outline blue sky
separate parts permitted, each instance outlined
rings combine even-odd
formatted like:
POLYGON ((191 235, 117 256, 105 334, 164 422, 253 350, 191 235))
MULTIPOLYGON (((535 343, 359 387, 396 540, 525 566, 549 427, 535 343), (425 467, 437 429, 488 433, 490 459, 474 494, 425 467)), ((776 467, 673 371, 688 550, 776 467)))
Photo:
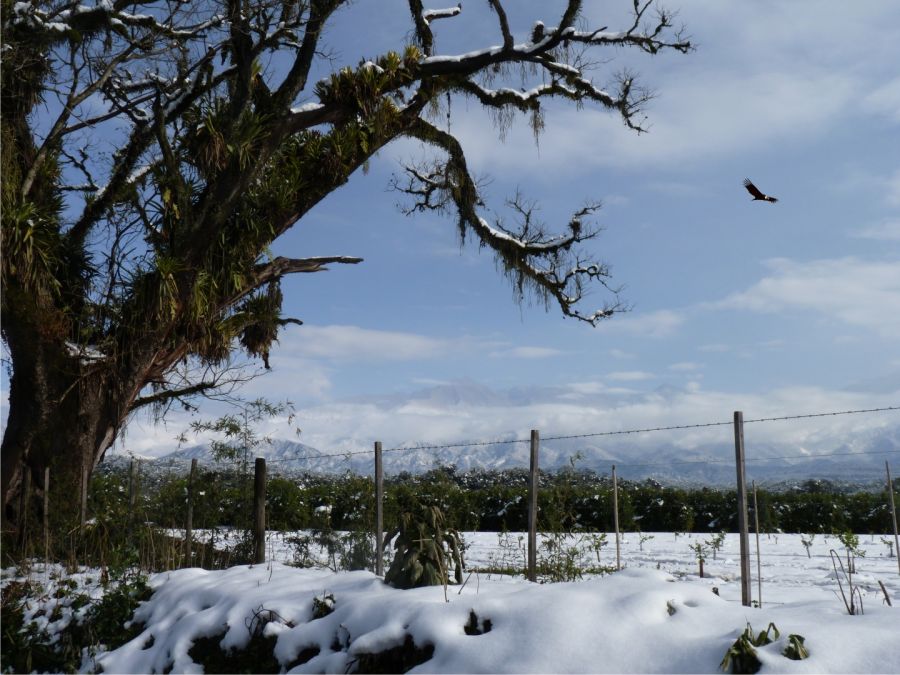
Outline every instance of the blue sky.
MULTIPOLYGON (((274 369, 248 386, 245 395, 293 400, 305 442, 327 449, 346 443, 467 440, 540 426, 559 433, 727 419, 735 408, 757 416, 900 404, 900 70, 900 5, 886 2, 733 2, 687 0, 671 3, 698 49, 690 54, 645 55, 620 51, 597 54, 613 59, 594 73, 597 84, 608 84, 626 66, 657 94, 647 107, 649 133, 638 136, 607 111, 553 104, 545 110, 546 127, 537 146, 526 120, 517 120, 502 143, 490 118, 473 103, 453 100, 450 128, 463 142, 472 170, 491 177, 487 204, 499 212, 516 188, 540 203, 546 223, 560 227, 587 198, 605 203, 596 221, 605 231, 589 245, 598 258, 608 263, 632 310, 593 328, 540 305, 518 304, 490 255, 471 242, 460 248, 453 220, 435 215, 403 216, 397 206, 404 198, 387 187, 402 163, 422 153, 414 143, 393 144, 273 246, 274 253, 294 256, 359 255, 365 263, 285 280, 285 313, 306 323, 286 330, 271 360, 274 369), (495 406, 437 401, 411 407, 417 391, 443 385, 530 392, 527 404, 495 406), (751 201, 741 184, 745 176, 780 200, 776 205, 751 201)), ((340 13, 325 39, 339 63, 356 63, 402 45, 410 30, 405 1, 359 0, 340 13)), ((468 1, 459 17, 435 23, 437 53, 460 53, 502 41, 486 4, 468 1)), ((524 40, 536 19, 555 26, 557 2, 507 2, 512 29, 524 40)), ((181 420, 173 419, 166 429, 154 429, 139 419, 122 446, 144 453, 169 443, 181 420)), ((630 2, 585 2, 586 24, 621 27, 630 2)), ((827 428, 845 440, 861 430, 900 424, 900 413, 888 413, 827 428)), ((798 445, 821 437, 822 426, 807 428, 798 445)))

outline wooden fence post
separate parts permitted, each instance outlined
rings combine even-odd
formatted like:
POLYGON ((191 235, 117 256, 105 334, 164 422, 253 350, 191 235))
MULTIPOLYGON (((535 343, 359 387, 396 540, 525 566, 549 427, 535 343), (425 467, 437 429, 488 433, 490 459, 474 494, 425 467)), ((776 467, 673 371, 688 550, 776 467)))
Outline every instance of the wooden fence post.
POLYGON ((761 591, 762 587, 761 572, 760 546, 759 531, 758 505, 757 490, 755 480, 752 482, 753 498, 754 520, 754 525, 756 545, 757 571, 758 600, 758 606, 762 608, 762 596, 761 591))
POLYGON ((31 488, 32 478, 30 470, 23 471, 22 486, 20 497, 19 514, 20 522, 17 540, 20 553, 24 559, 28 557, 26 550, 28 535, 28 512, 31 499, 31 488))
POLYGON ((49 511, 50 467, 44 468, 43 487, 43 534, 45 570, 49 568, 50 546, 49 511))
POLYGON ((613 464, 612 469, 613 493, 613 503, 614 525, 615 533, 616 555, 616 569, 621 570, 620 551, 620 537, 619 524, 618 501, 618 493, 616 467, 613 464))
POLYGON ((254 564, 261 564, 265 562, 265 547, 266 525, 265 513, 266 499, 266 459, 258 456, 255 461, 254 486, 254 537, 255 547, 254 564))
POLYGON ((900 537, 898 537, 898 530, 897 511, 895 506, 893 485, 890 472, 889 463, 886 459, 885 463, 887 479, 887 488, 889 499, 889 505, 891 513, 893 525, 895 546, 894 551, 897 558, 898 566, 898 573, 900 573, 900 537))
POLYGON ((89 470, 87 462, 83 462, 82 466, 80 492, 80 519, 79 521, 81 529, 85 527, 87 520, 87 502, 88 492, 89 470))
POLYGON ((185 529, 185 549, 184 566, 189 567, 193 566, 192 530, 193 528, 193 513, 194 481, 198 463, 197 458, 192 458, 190 468, 187 486, 186 520, 185 529))
POLYGON ((528 520, 527 578, 532 582, 536 582, 537 556, 537 526, 538 492, 539 448, 539 430, 531 430, 530 449, 530 466, 529 489, 528 520))
POLYGON ((383 475, 382 452, 382 443, 379 441, 374 443, 375 461, 375 510, 376 514, 375 531, 375 574, 380 577, 384 577, 384 569, 383 552, 384 544, 383 501, 383 475))
POLYGON ((751 606, 751 589, 750 566, 749 539, 747 516, 747 501, 745 475, 744 440, 743 431, 743 416, 742 411, 734 411, 734 429, 737 479, 737 503, 740 552, 741 582, 742 602, 743 606, 751 606))
POLYGON ((129 464, 129 480, 128 487, 129 509, 133 510, 135 502, 135 461, 132 457, 129 464))

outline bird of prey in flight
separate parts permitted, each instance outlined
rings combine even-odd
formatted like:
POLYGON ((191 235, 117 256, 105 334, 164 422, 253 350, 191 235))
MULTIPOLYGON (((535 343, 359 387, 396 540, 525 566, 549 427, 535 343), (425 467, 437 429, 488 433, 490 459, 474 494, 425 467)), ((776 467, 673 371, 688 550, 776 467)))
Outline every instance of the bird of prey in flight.
POLYGON ((759 200, 774 203, 778 201, 776 197, 769 196, 761 192, 749 179, 745 179, 743 183, 744 186, 752 196, 754 200, 759 200))

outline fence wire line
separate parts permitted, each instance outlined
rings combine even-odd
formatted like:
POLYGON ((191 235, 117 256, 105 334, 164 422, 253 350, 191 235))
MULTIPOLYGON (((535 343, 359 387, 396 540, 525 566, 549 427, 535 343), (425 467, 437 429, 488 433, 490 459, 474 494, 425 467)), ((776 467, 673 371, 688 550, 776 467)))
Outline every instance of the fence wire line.
MULTIPOLYGON (((568 435, 553 435, 541 437, 541 441, 569 440, 596 437, 637 434, 652 432, 704 428, 733 425, 733 420, 725 421, 624 430, 568 435)), ((382 452, 418 451, 476 447, 523 443, 530 443, 530 438, 490 441, 456 442, 447 444, 431 445, 401 446, 383 449, 382 452)), ((900 405, 887 407, 759 418, 744 420, 744 424, 782 421, 900 410, 900 405)), ((362 455, 374 455, 374 449, 352 451, 267 460, 267 464, 295 462, 314 459, 345 458, 362 455)), ((768 461, 778 459, 809 458, 859 454, 892 454, 900 451, 877 451, 854 453, 836 453, 816 455, 795 455, 779 457, 746 459, 746 461, 768 461)), ((687 460, 675 462, 630 464, 615 462, 617 466, 644 466, 701 463, 722 463, 728 460, 687 460)))

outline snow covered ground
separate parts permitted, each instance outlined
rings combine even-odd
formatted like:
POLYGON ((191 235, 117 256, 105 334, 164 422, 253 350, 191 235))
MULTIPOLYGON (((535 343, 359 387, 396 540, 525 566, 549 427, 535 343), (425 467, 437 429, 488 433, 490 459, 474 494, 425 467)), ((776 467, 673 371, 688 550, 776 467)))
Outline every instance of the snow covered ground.
MULTIPOLYGON (((348 672, 369 655, 413 641, 423 661, 412 672, 717 672, 725 652, 750 622, 757 633, 773 622, 781 633, 779 639, 757 650, 763 672, 900 672, 900 573, 881 537, 860 536, 860 547, 866 551, 852 580, 859 584, 865 614, 849 616, 840 597, 828 550, 839 546, 835 537, 816 536, 808 555, 798 535, 762 535, 762 608, 741 606, 737 536, 728 534, 721 550, 706 562, 707 577, 700 579, 691 545, 709 536, 656 533, 642 545, 637 534, 626 534, 621 546, 624 571, 571 583, 537 584, 494 573, 473 573, 465 585, 400 591, 386 586, 369 571, 334 573, 327 569, 300 569, 278 562, 211 572, 192 568, 153 576, 154 597, 139 608, 135 618, 145 625, 140 636, 114 651, 96 655, 96 663, 106 672, 203 672, 188 653, 197 638, 220 636, 222 648, 245 646, 255 622, 266 621, 263 634, 276 637, 274 653, 287 672, 348 672), (782 655, 791 633, 804 636, 809 658, 795 662, 782 655), (327 605, 334 611, 315 619, 314 612, 327 605), (895 602, 887 607, 878 580, 895 602)), ((520 556, 518 534, 466 533, 468 566, 484 568, 504 556, 520 556)), ((282 536, 273 533, 268 547, 275 559, 288 560, 294 555, 282 536)), ((610 534, 600 555, 603 564, 615 564, 615 544, 610 534)), ((756 561, 753 557, 753 597, 757 600, 756 561)), ((584 560, 597 559, 590 550, 584 560)))

